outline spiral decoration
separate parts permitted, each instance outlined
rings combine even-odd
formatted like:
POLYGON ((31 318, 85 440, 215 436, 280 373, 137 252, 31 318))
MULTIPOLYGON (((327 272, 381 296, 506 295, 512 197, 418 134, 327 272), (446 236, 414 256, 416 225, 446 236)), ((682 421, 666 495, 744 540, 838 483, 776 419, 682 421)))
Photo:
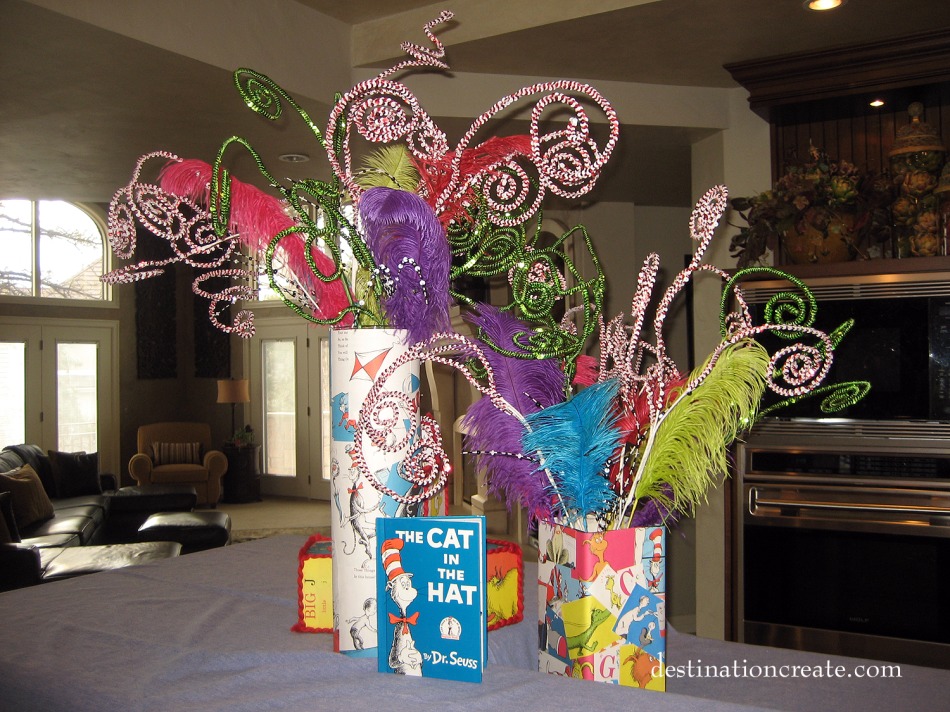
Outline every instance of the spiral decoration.
MULTIPOLYGON (((529 173, 527 168, 518 161, 513 160, 490 171, 478 175, 467 185, 484 198, 484 206, 483 215, 491 224, 500 227, 511 227, 520 225, 539 212, 544 195, 529 173)), ((461 192, 456 198, 461 199, 461 192)))
POLYGON ((317 125, 303 108, 282 88, 265 75, 247 68, 240 68, 234 72, 233 77, 236 88, 247 106, 252 110, 271 121, 275 121, 281 118, 283 111, 282 102, 285 102, 297 112, 320 143, 324 145, 324 139, 317 125))
POLYGON ((444 136, 424 110, 416 97, 403 83, 376 78, 359 83, 337 101, 329 116, 326 130, 328 158, 334 172, 357 201, 363 191, 356 180, 353 167, 352 148, 349 141, 352 125, 364 139, 373 143, 392 143, 405 139, 416 156, 438 160, 447 146, 444 136), (339 141, 342 149, 339 156, 333 146, 339 141), (342 126, 344 134, 337 136, 342 126))
MULTIPOLYGON (((481 223, 470 228, 453 224, 447 231, 447 236, 453 256, 462 261, 461 265, 453 268, 450 275, 452 279, 465 275, 480 277, 491 277, 502 274, 519 259, 527 240, 525 225, 498 227, 485 223, 481 223)), ((453 295, 458 299, 460 295, 453 295)))
POLYGON ((411 398, 402 390, 386 390, 385 384, 399 368, 413 360, 426 360, 455 368, 478 390, 491 400, 499 409, 521 419, 520 414, 495 390, 493 373, 478 343, 457 334, 443 333, 416 344, 404 352, 378 375, 364 401, 354 434, 354 446, 351 455, 360 475, 368 480, 376 490, 403 504, 415 504, 436 495, 441 491, 451 470, 450 459, 443 448, 440 427, 431 417, 423 416, 402 436, 394 436, 395 426, 405 415, 417 413, 411 398), (384 452, 396 452, 409 445, 410 452, 399 465, 399 476, 411 483, 410 494, 401 494, 384 485, 368 467, 363 452, 365 440, 384 452), (469 356, 483 376, 483 381, 476 376, 471 367, 461 360, 463 356, 469 356))
POLYGON ((142 157, 129 184, 114 194, 108 213, 108 229, 110 245, 117 255, 125 259, 134 259, 136 244, 135 225, 139 224, 168 243, 170 254, 165 259, 146 260, 116 269, 103 276, 102 280, 110 284, 129 283, 163 273, 165 267, 180 262, 199 269, 219 268, 231 259, 235 250, 235 241, 232 235, 221 240, 213 230, 211 216, 193 201, 167 193, 156 185, 139 182, 142 168, 147 160, 155 157, 177 159, 172 153, 156 152, 142 157))
MULTIPOLYGON (((498 393, 485 348, 522 361, 550 359, 561 384, 617 381, 620 407, 632 430, 623 436, 617 461, 641 477, 659 426, 684 394, 692 394, 712 373, 717 361, 727 363, 741 342, 769 333, 792 343, 769 354, 759 347, 756 364, 768 362, 767 387, 787 403, 820 394, 825 412, 849 405, 866 394, 867 384, 856 382, 824 387, 836 345, 851 326, 846 322, 829 335, 815 328, 816 304, 804 283, 777 270, 766 270, 792 284, 765 304, 765 324, 754 324, 740 285, 755 269, 730 274, 703 261, 727 205, 727 189, 715 185, 696 202, 688 223, 695 254, 656 301, 651 338, 645 334, 659 271, 659 257, 651 253, 642 264, 627 323, 624 314, 604 323, 605 276, 586 228, 571 228, 549 245, 541 244, 542 204, 551 195, 574 200, 591 192, 619 139, 619 119, 611 104, 591 85, 569 80, 538 82, 501 98, 474 120, 454 145, 397 74, 408 69, 449 69, 435 29, 454 16, 446 10, 423 27, 429 45, 403 43, 404 59, 339 96, 321 128, 289 94, 267 76, 243 67, 234 73, 234 84, 248 108, 273 123, 288 113, 303 121, 326 154, 333 176, 330 180, 277 180, 248 141, 236 135, 224 140, 212 165, 158 151, 140 158, 129 184, 117 191, 109 207, 109 243, 117 256, 134 261, 138 226, 166 241, 168 256, 136 262, 103 275, 108 283, 129 283, 159 274, 179 261, 200 271, 191 285, 195 294, 209 301, 209 318, 220 329, 246 338, 254 333, 253 314, 245 309, 229 320, 222 317, 238 301, 253 299, 252 282, 260 268, 241 253, 240 244, 262 257, 267 279, 284 304, 311 323, 396 327, 418 340, 447 326, 449 298, 466 301, 447 284, 462 277, 507 277, 513 299, 502 311, 525 322, 494 343, 480 326, 479 341, 443 333, 411 346, 375 380, 357 421, 353 457, 361 476, 390 498, 411 506, 440 492, 451 469, 436 421, 418 415, 415 403, 401 390, 386 390, 386 381, 408 360, 427 360, 455 368, 499 410, 530 430, 528 421, 498 393), (720 312, 721 341, 700 369, 683 375, 668 354, 663 334, 670 308, 697 273, 708 272, 725 281, 720 312), (385 452, 406 452, 398 475, 412 487, 404 496, 385 487, 369 469, 362 453, 366 442, 385 452), (231 149, 245 151, 278 198, 232 178, 224 158, 231 149), (528 135, 482 138, 487 127, 516 109, 530 115, 528 135), (426 225, 424 246, 388 263, 380 242, 405 248, 418 224, 426 225), (354 156, 365 154, 358 142, 385 145, 387 158, 365 172, 354 169, 354 156), (446 314, 417 332, 399 322, 435 306, 446 314), (374 216, 372 190, 412 196, 413 210, 393 215, 402 200, 380 201, 374 216), (144 164, 155 157, 167 161, 157 185, 141 179, 144 164), (600 361, 582 356, 589 339, 599 330, 600 361), (344 266, 340 242, 348 242, 356 264, 344 266), (417 310, 409 299, 394 298, 409 283, 407 294, 422 295, 417 310), (593 264, 592 274, 577 264, 593 264)), ((540 452, 523 456, 546 468, 540 452)), ((754 407, 743 411, 742 422, 754 417, 754 407)))
MULTIPOLYGON (((583 83, 565 80, 541 83, 526 87, 499 100, 474 122, 451 152, 445 134, 422 108, 416 96, 402 83, 388 78, 401 70, 417 67, 447 69, 444 48, 431 29, 451 19, 452 12, 443 12, 423 28, 433 46, 427 48, 404 42, 403 48, 410 58, 357 85, 338 99, 329 116, 325 131, 327 155, 334 173, 357 202, 362 191, 356 180, 353 167, 352 130, 370 144, 403 141, 416 159, 439 167, 448 177, 438 195, 429 196, 437 215, 452 213, 475 193, 483 199, 482 217, 499 228, 519 225, 538 213, 547 191, 568 199, 589 193, 619 139, 619 121, 615 111, 597 90, 583 83), (462 163, 467 150, 472 148, 476 134, 489 122, 520 101, 538 95, 531 112, 530 152, 519 156, 505 155, 471 173, 463 173, 462 163), (592 137, 585 101, 603 112, 610 131, 602 146, 592 137), (566 109, 570 115, 563 128, 544 131, 542 125, 545 112, 566 109)), ((257 76, 255 85, 244 88, 245 99, 257 112, 272 115, 271 95, 284 96, 257 76)))

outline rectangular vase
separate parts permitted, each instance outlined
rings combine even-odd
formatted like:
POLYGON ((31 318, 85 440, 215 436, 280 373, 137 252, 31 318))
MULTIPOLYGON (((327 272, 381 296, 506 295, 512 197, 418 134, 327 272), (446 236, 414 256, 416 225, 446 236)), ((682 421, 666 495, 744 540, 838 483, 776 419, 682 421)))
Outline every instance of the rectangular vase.
POLYGON ((538 529, 539 552, 538 585, 539 671, 654 690, 665 690, 666 591, 665 528, 661 526, 637 527, 599 532, 584 532, 555 522, 541 521, 538 529))
MULTIPOLYGON (((362 454, 372 480, 361 474, 354 459, 357 427, 364 401, 376 381, 407 349, 405 331, 379 328, 332 329, 330 341, 331 441, 331 484, 332 488, 331 531, 333 546, 332 569, 335 650, 353 656, 375 656, 377 646, 376 617, 376 521, 378 517, 415 516, 376 484, 382 484, 385 490, 402 495, 409 493, 412 484, 400 477, 398 466, 408 451, 419 424, 420 363, 415 360, 407 362, 392 373, 383 386, 388 391, 398 391, 407 397, 389 401, 380 415, 386 420, 385 436, 389 443, 406 443, 395 451, 373 445, 366 434, 361 438, 362 454)), ((368 423, 362 426, 365 434, 369 427, 368 423)))

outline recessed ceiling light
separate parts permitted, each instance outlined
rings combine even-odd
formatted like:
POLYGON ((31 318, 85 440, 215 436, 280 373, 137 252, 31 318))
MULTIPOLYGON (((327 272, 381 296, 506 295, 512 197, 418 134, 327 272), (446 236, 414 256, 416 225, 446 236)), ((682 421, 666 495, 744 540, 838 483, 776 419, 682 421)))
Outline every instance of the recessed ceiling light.
POLYGON ((869 105, 872 107, 878 108, 885 105, 884 99, 876 98, 869 102, 869 105))
POLYGON ((845 4, 848 0, 805 0, 802 6, 806 9, 816 11, 824 11, 837 8, 845 4))
POLYGON ((299 153, 286 153, 278 156, 279 160, 290 163, 302 163, 310 160, 309 154, 299 153))

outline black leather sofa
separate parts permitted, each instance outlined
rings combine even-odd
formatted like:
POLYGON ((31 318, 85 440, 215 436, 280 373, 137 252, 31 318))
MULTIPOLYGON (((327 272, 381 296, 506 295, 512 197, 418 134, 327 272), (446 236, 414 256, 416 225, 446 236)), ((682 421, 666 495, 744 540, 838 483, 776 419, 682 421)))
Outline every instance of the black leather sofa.
POLYGON ((46 453, 34 444, 8 446, 0 452, 0 473, 8 475, 26 464, 35 472, 52 507, 52 517, 46 510, 39 520, 20 527, 15 516, 12 492, 0 492, 0 591, 175 556, 181 552, 181 544, 173 542, 143 542, 138 535, 138 527, 154 513, 173 511, 192 511, 198 498, 192 487, 117 488, 115 476, 99 474, 95 456, 54 452, 46 453))

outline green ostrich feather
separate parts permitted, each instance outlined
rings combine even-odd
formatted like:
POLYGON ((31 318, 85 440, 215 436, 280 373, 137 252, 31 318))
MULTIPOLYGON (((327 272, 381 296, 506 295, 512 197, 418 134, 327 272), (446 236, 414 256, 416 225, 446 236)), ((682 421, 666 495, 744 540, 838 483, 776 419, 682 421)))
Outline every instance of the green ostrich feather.
POLYGON ((417 188, 420 178, 418 172, 412 163, 408 152, 403 145, 389 145, 382 147, 365 158, 363 162, 364 167, 355 178, 357 183, 364 189, 375 187, 385 187, 402 190, 413 191, 417 188))
MULTIPOLYGON (((758 406, 764 394, 770 357, 766 349, 750 338, 725 348, 708 375, 692 392, 683 392, 663 414, 646 442, 634 492, 636 500, 653 498, 670 511, 690 512, 694 507, 705 500, 713 477, 728 470, 727 449, 739 434, 753 423, 758 406)), ((705 365, 691 374, 691 382, 704 369, 705 365)))

